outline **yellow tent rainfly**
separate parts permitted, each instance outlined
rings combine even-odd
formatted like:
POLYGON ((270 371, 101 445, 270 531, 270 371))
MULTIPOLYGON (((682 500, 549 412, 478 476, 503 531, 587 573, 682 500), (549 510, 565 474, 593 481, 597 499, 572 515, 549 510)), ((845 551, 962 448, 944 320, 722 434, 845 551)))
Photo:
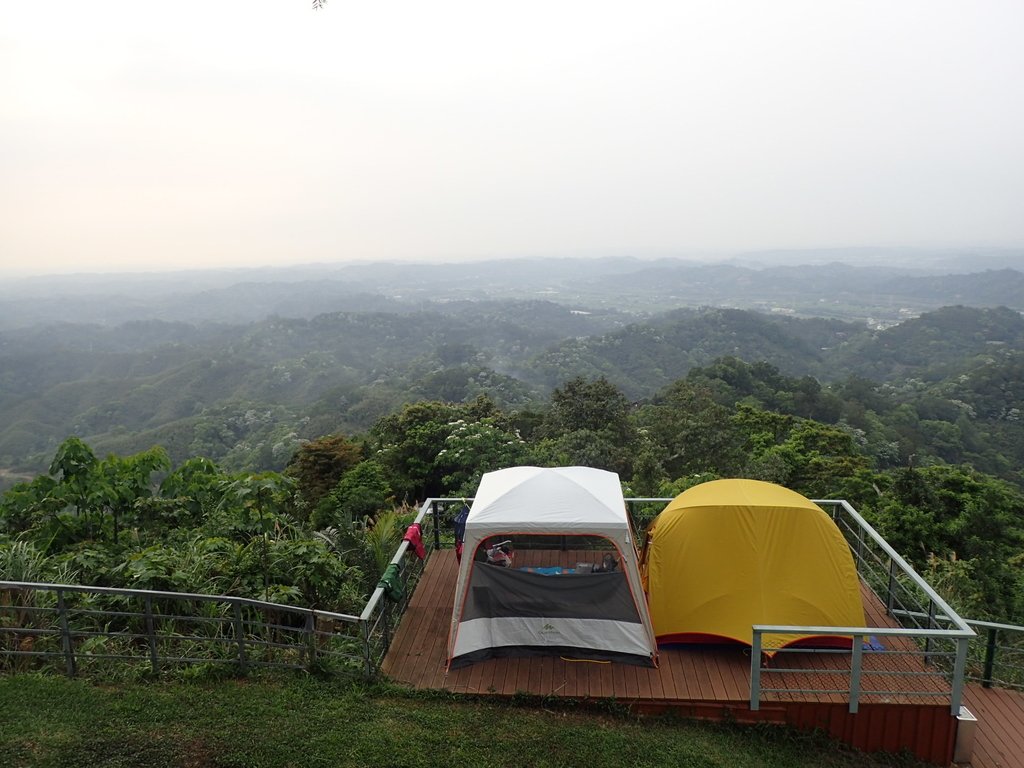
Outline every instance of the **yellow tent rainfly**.
MULTIPOLYGON (((659 645, 678 643, 736 642, 751 644, 753 624, 864 627, 865 621, 858 577, 850 549, 835 523, 822 509, 798 493, 774 484, 751 480, 728 479, 709 482, 691 488, 672 500, 651 524, 641 566, 654 631, 659 645)), ((790 635, 764 636, 765 650, 790 645, 850 645, 850 638, 790 635)))

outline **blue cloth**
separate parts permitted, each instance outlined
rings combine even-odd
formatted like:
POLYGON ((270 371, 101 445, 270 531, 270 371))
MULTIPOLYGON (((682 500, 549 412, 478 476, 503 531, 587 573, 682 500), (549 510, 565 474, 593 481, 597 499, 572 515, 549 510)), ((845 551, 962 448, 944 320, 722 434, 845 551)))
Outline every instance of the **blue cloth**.
POLYGON ((469 507, 464 504, 453 519, 455 538, 456 542, 463 542, 467 518, 470 511, 469 507))
POLYGON ((575 569, 568 569, 555 566, 557 567, 526 567, 518 569, 531 573, 537 573, 543 575, 558 575, 575 573, 575 569))

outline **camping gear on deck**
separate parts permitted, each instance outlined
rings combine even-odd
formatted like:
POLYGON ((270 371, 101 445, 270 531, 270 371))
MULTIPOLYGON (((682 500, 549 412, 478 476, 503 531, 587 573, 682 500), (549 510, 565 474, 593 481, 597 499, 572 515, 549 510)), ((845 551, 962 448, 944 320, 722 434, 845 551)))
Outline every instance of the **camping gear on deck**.
POLYGON ((514 554, 511 547, 511 540, 506 540, 490 546, 486 549, 486 563, 493 565, 497 565, 503 567, 511 567, 512 565, 514 554))
POLYGON ((542 468, 514 467, 484 474, 465 524, 465 557, 461 558, 449 636, 448 663, 457 665, 493 656, 546 654, 653 664, 657 653, 637 566, 637 555, 617 474, 585 467, 542 468), (562 542, 581 537, 600 541, 601 549, 614 550, 617 566, 607 572, 578 572, 570 567, 542 570, 501 567, 476 559, 481 543, 488 546, 526 536, 532 542, 562 542))
MULTIPOLYGON (((833 520, 820 507, 794 491, 763 481, 733 479, 712 481, 692 487, 672 500, 650 525, 641 564, 651 618, 658 643, 731 641, 752 644, 754 624, 863 627, 865 620, 858 576, 849 546, 833 520)), ((766 653, 786 645, 850 645, 850 637, 766 634, 763 641, 766 653)))

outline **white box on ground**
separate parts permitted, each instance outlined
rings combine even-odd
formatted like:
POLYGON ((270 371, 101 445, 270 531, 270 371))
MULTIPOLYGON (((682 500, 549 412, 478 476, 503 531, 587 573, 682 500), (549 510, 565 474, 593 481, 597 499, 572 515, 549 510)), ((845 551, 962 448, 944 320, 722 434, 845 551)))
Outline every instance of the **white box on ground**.
POLYGON ((977 723, 977 719, 968 708, 961 706, 957 718, 957 728, 953 762, 958 763, 970 763, 972 757, 977 723))

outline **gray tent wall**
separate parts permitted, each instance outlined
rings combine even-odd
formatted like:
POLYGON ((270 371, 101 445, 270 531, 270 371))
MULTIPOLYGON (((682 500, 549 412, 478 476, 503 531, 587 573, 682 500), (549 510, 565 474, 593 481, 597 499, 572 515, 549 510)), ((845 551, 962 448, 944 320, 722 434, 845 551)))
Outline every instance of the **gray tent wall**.
POLYGON ((456 665, 488 656, 533 653, 549 653, 653 664, 657 651, 638 568, 637 554, 617 474, 585 467, 548 468, 516 467, 485 474, 466 522, 464 553, 459 572, 449 638, 448 661, 456 665), (620 562, 617 572, 548 576, 474 562, 473 555, 481 541, 497 536, 514 539, 516 535, 597 536, 605 538, 617 551, 620 562))

